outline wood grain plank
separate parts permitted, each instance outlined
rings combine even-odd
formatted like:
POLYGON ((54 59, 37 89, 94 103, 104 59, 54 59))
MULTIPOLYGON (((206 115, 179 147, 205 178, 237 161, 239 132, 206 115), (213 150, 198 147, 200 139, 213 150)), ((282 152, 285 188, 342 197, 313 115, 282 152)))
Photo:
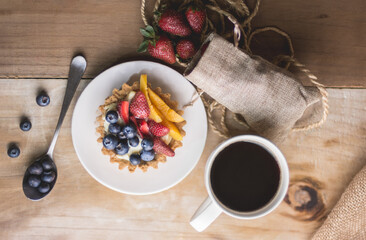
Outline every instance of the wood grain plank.
MULTIPOLYGON (((328 86, 333 86, 342 87, 346 86, 359 87, 366 86, 366 41, 366 16, 363 9, 366 9, 366 2, 361 0, 351 1, 341 0, 336 2, 327 0, 315 1, 306 1, 296 0, 294 1, 263 1, 260 8, 258 15, 253 21, 256 27, 272 25, 277 26, 288 33, 292 36, 295 52, 295 56, 298 60, 306 65, 320 80, 328 86)), ((287 42, 283 41, 274 40, 274 35, 268 34, 262 36, 258 35, 254 40, 257 44, 258 54, 266 56, 268 52, 272 52, 281 53, 287 46, 287 42)))
MULTIPOLYGON (((189 224, 189 219, 207 195, 203 181, 203 173, 206 160, 211 151, 223 140, 210 131, 204 152, 197 166, 187 178, 168 191, 148 196, 131 196, 118 193, 104 187, 87 174, 78 160, 73 148, 71 138, 71 115, 75 102, 73 102, 64 122, 55 151, 55 157, 59 173, 59 178, 55 188, 49 196, 38 202, 31 202, 24 197, 21 187, 22 176, 30 159, 44 151, 51 139, 60 109, 66 81, 58 79, 21 79, 15 80, 0 79, 0 147, 0 235, 1 239, 151 239, 307 239, 322 222, 326 213, 331 209, 353 176, 366 162, 366 107, 366 89, 329 89, 331 110, 328 120, 324 126, 318 129, 303 133, 292 133, 286 141, 279 146, 288 160, 292 185, 309 183, 312 188, 320 197, 317 202, 323 202, 322 212, 318 215, 311 207, 299 212, 295 204, 284 201, 272 214, 256 220, 248 221, 238 220, 222 214, 204 233, 196 233, 189 224), (39 87, 47 88, 51 97, 51 105, 45 108, 38 107, 35 102, 35 89, 39 87), (25 133, 21 132, 18 126, 18 119, 24 113, 31 117, 33 125, 32 131, 25 133), (20 158, 10 159, 6 154, 7 144, 11 141, 18 142, 22 152, 20 158)), ((77 94, 87 85, 88 81, 82 81, 77 94)), ((294 199, 291 192, 289 198, 294 199)))
POLYGON ((139 32, 142 21, 139 16, 139 1, 118 0, 96 1, 89 0, 75 1, 71 0, 61 1, 23 1, 17 0, 13 1, 0 3, 0 26, 2 30, 0 34, 0 75, 7 77, 49 77, 54 78, 67 77, 69 63, 72 56, 78 53, 83 53, 88 61, 88 68, 84 77, 93 77, 106 68, 119 62, 121 58, 126 59, 136 56, 136 49, 142 39, 139 32))
MULTIPOLYGON (((0 1, 0 77, 5 78, 13 77, 24 78, 66 78, 68 71, 68 67, 71 57, 77 53, 83 53, 89 62, 85 77, 92 78, 105 69, 123 61, 134 59, 146 59, 146 55, 138 55, 135 51, 142 39, 138 29, 143 25, 140 15, 140 1, 116 0, 99 1, 95 0, 34 1, 12 0, 14 1, 0 1)), ((262 1, 258 15, 253 22, 255 26, 262 26, 275 25, 286 31, 292 36, 297 58, 308 66, 319 77, 321 82, 328 86, 339 86, 366 87, 366 82, 366 56, 366 16, 363 11, 366 6, 366 2, 362 0, 349 1, 345 0, 335 1, 328 0, 314 1, 289 0, 283 1, 262 1)), ((255 37, 253 46, 258 54, 266 56, 270 53, 284 51, 284 41, 276 40, 271 34, 255 37)))

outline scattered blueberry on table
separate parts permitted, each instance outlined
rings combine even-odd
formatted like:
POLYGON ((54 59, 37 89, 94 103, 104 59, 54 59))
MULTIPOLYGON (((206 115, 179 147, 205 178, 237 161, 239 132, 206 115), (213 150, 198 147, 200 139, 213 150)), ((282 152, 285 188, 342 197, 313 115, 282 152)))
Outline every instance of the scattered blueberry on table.
POLYGON ((44 107, 48 105, 49 105, 50 101, 50 98, 45 91, 41 91, 43 92, 40 92, 38 96, 36 97, 36 101, 39 106, 44 107))
POLYGON ((152 161, 154 159, 155 155, 155 154, 154 150, 150 150, 150 151, 143 150, 140 155, 142 160, 148 162, 148 161, 152 161))
POLYGON ((111 150, 115 149, 118 143, 118 138, 115 136, 111 134, 106 135, 103 139, 103 144, 105 148, 111 150))
POLYGON ((28 118, 24 118, 24 120, 23 118, 20 124, 20 129, 23 131, 29 131, 31 129, 32 125, 32 124, 28 118))
POLYGON ((11 144, 8 149, 7 153, 9 157, 14 158, 18 157, 20 154, 20 150, 18 146, 14 144, 11 144))
POLYGON ((140 164, 141 160, 141 159, 139 154, 132 154, 130 157, 130 162, 132 165, 136 165, 140 164))
POLYGON ((107 122, 112 123, 110 124, 114 123, 117 123, 118 119, 118 113, 115 111, 111 110, 107 112, 105 117, 107 122))

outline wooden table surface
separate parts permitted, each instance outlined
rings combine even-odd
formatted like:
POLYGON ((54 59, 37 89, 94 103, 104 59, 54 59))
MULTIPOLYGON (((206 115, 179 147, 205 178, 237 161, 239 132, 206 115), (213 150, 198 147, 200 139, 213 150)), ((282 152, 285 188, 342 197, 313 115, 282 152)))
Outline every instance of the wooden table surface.
MULTIPOLYGON (((205 232, 197 233, 189 224, 190 218, 207 195, 203 181, 203 173, 206 160, 210 153, 223 139, 217 136, 209 129, 206 146, 197 167, 178 185, 164 192, 148 196, 131 196, 118 193, 104 187, 89 176, 80 163, 72 146, 70 126, 74 100, 64 122, 55 152, 59 175, 55 189, 44 199, 38 202, 29 201, 24 197, 21 186, 24 171, 32 158, 45 151, 51 139, 62 103, 70 59, 76 53, 83 53, 89 62, 85 77, 78 89, 77 97, 93 77, 110 66, 132 59, 152 59, 144 55, 138 55, 135 51, 141 40, 138 29, 143 25, 140 16, 140 2, 124 0, 35 1, 13 0, 0 2, 0 190, 0 239, 309 239, 315 229, 319 227, 354 175, 366 162, 366 48, 366 28, 365 1, 328 0, 312 1, 289 0, 279 1, 263 1, 259 13, 254 22, 255 26, 276 25, 285 30, 292 36, 297 58, 311 69, 328 88, 331 111, 328 120, 321 128, 301 133, 293 133, 279 146, 287 159, 290 170, 290 185, 287 197, 273 213, 260 219, 248 221, 234 219, 222 214, 205 232), (45 108, 38 107, 34 101, 38 88, 46 88, 51 98, 51 105, 45 108), (10 142, 17 142, 21 149, 21 156, 13 160, 6 155, 7 147, 10 142), (30 132, 22 132, 19 128, 19 120, 22 115, 29 116, 34 126, 30 132)), ((258 38, 257 43, 268 43, 269 37, 258 38)), ((263 46, 263 52, 276 46, 263 46)))

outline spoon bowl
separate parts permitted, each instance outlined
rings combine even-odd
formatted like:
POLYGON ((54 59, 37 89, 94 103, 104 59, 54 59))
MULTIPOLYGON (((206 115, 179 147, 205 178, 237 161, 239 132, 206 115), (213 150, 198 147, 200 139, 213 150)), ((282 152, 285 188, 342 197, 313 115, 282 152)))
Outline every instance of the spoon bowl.
POLYGON ((84 57, 80 56, 76 56, 71 61, 68 80, 64 99, 58 122, 55 130, 54 135, 47 153, 36 159, 26 170, 23 179, 23 192, 28 199, 36 201, 42 199, 52 191, 57 179, 57 168, 55 163, 53 160, 53 152, 56 144, 60 129, 69 106, 79 83, 85 71, 87 63, 84 57))
POLYGON ((36 159, 27 169, 24 175, 23 182, 23 191, 27 198, 28 198, 35 201, 39 200, 46 196, 53 188, 56 182, 57 178, 57 169, 56 165, 52 159, 48 154, 46 154, 36 159), (43 193, 39 191, 37 187, 31 187, 28 181, 30 176, 34 175, 34 177, 39 177, 42 181, 42 174, 47 173, 45 174, 49 173, 54 171, 55 175, 54 180, 49 183, 46 183, 49 185, 49 189, 47 192, 43 193), (47 171, 43 170, 41 174, 37 175, 35 174, 31 174, 31 170, 30 170, 34 165, 38 163, 42 165, 42 161, 46 160, 44 159, 50 160, 52 164, 52 166, 51 170, 47 171))

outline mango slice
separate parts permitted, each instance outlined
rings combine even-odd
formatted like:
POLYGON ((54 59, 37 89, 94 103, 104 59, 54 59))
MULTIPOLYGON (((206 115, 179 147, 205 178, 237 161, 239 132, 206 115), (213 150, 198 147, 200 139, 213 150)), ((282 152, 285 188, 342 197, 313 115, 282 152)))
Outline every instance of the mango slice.
POLYGON ((180 141, 184 138, 183 137, 180 132, 176 125, 172 122, 166 119, 157 108, 156 111, 159 116, 162 120, 160 123, 166 127, 168 127, 170 131, 169 132, 169 136, 174 139, 178 141, 180 141))
POLYGON ((184 121, 184 118, 177 113, 166 104, 156 93, 149 88, 148 89, 148 94, 150 99, 152 103, 166 119, 172 122, 180 122, 184 121))
POLYGON ((163 116, 160 117, 162 117, 162 121, 161 124, 169 128, 170 130, 169 135, 174 139, 178 141, 181 141, 183 139, 182 135, 181 135, 179 130, 174 123, 168 120, 163 116))

